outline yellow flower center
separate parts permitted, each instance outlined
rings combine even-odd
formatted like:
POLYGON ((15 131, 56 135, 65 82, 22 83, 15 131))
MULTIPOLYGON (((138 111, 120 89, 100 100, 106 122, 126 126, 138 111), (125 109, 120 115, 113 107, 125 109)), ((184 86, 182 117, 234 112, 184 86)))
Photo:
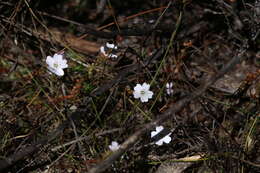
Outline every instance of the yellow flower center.
POLYGON ((58 66, 58 63, 54 63, 54 67, 57 68, 58 68, 59 64, 58 66))

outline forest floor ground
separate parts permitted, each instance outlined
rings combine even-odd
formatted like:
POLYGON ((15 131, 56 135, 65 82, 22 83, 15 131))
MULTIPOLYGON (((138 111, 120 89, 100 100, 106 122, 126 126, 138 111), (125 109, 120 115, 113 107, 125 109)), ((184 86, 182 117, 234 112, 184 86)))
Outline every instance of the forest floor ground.
MULTIPOLYGON (((237 0, 174 0, 170 1, 150 0, 133 0, 125 1, 103 0, 96 1, 86 0, 33 1, 27 0, 14 0, 6 1, 0 0, 0 172, 60 173, 71 172, 116 172, 135 173, 139 172, 160 173, 223 173, 230 172, 239 173, 260 172, 260 35, 260 0, 241 1, 237 0), (46 62, 47 57, 55 54, 62 55, 68 67, 63 69, 65 74, 59 76, 50 71, 50 66, 46 62), (147 82, 153 95, 146 103, 134 96, 138 92, 144 98, 148 91, 139 92, 136 86, 147 82), (151 138, 151 133, 161 126, 165 128, 158 134, 151 138), (111 151, 112 142, 119 143, 119 149, 111 151), (166 141, 161 145, 157 145, 160 140, 166 141)), ((53 64, 55 68, 61 64, 53 64)))

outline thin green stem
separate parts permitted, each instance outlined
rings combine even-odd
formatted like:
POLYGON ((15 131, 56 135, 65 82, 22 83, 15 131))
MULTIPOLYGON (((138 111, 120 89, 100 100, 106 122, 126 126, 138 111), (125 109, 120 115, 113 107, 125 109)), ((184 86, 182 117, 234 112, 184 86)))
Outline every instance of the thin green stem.
POLYGON ((180 15, 179 16, 176 24, 176 28, 173 32, 171 36, 170 41, 168 45, 165 53, 163 59, 162 59, 158 68, 150 84, 152 86, 155 82, 156 79, 159 74, 159 72, 160 72, 166 58, 168 54, 170 49, 173 45, 173 42, 176 36, 176 35, 181 23, 183 13, 184 12, 180 11, 180 15))

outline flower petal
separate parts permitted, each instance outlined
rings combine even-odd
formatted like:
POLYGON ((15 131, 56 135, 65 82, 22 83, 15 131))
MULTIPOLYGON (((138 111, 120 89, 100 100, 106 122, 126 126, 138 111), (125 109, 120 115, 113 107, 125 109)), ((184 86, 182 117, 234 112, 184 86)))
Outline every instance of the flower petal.
POLYGON ((147 94, 146 94, 148 98, 152 98, 153 94, 153 92, 151 91, 147 91, 147 94))
POLYGON ((162 137, 163 141, 164 142, 168 144, 169 142, 170 144, 171 138, 169 135, 171 134, 167 135, 163 138, 162 137))
POLYGON ((117 46, 113 44, 107 43, 106 42, 106 47, 110 48, 111 49, 117 49, 117 46))
POLYGON ((68 67, 67 60, 64 59, 64 61, 63 59, 61 63, 60 61, 60 68, 62 68, 63 69, 68 67))
POLYGON ((156 126, 156 131, 158 131, 158 133, 164 129, 164 127, 162 126, 156 126))
POLYGON ((154 131, 152 131, 151 134, 151 138, 159 133, 160 132, 154 131))
POLYGON ((109 54, 108 57, 114 59, 116 59, 118 56, 114 54, 109 54))
POLYGON ((133 97, 137 99, 141 97, 141 95, 139 91, 134 91, 133 94, 135 96, 133 97))
POLYGON ((47 56, 46 62, 48 66, 53 67, 54 60, 51 56, 47 56))
POLYGON ((142 89, 142 86, 139 84, 137 84, 134 88, 135 91, 139 91, 139 93, 142 89))
POLYGON ((148 91, 150 89, 150 85, 146 83, 143 83, 142 88, 146 91, 148 91))
POLYGON ((105 50, 104 46, 102 46, 100 47, 100 51, 104 56, 108 56, 108 55, 105 51, 105 50))
POLYGON ((161 146, 163 144, 163 140, 161 139, 156 142, 154 143, 157 145, 161 146))
POLYGON ((49 66, 47 67, 49 71, 55 74, 57 73, 57 69, 53 68, 49 66))
POLYGON ((57 62, 59 62, 63 60, 63 55, 59 54, 57 54, 55 53, 53 57, 57 62))
POLYGON ((141 102, 148 102, 148 98, 147 95, 141 95, 140 100, 141 98, 141 102))
POLYGON ((58 68, 56 71, 56 75, 61 76, 65 75, 64 74, 64 72, 62 68, 58 68))

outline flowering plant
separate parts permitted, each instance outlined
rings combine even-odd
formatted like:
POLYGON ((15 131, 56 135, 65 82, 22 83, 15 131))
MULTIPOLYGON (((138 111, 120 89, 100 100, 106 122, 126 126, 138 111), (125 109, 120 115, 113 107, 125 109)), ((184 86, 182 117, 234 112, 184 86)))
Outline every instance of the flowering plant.
MULTIPOLYGON (((164 143, 168 143, 167 144, 171 141, 171 136, 170 138, 171 133, 168 134, 159 140, 155 142, 155 144, 160 146, 164 143)), ((162 126, 157 126, 156 129, 156 131, 152 131, 151 134, 151 138, 155 136, 163 130, 165 128, 162 126)))
POLYGON ((63 59, 63 55, 59 54, 54 54, 54 56, 53 57, 49 56, 47 56, 46 62, 48 66, 48 70, 55 74, 59 76, 63 76, 64 74, 63 68, 64 69, 68 67, 67 60, 63 59))
POLYGON ((166 83, 166 91, 168 95, 174 94, 173 93, 173 88, 172 90, 173 84, 171 81, 170 83, 166 83))
POLYGON ((141 84, 143 85, 137 84, 134 88, 134 93, 133 91, 134 98, 138 99, 139 97, 141 101, 142 102, 148 102, 148 99, 151 99, 153 95, 153 92, 148 89, 150 89, 150 85, 146 83, 141 84))
POLYGON ((118 142, 114 141, 113 140, 110 146, 109 144, 109 148, 111 151, 115 151, 119 149, 120 148, 120 144, 119 146, 118 142))
POLYGON ((106 43, 106 44, 105 46, 101 46, 100 48, 100 52, 106 57, 113 59, 116 59, 118 56, 113 52, 119 48, 114 44, 106 43))

